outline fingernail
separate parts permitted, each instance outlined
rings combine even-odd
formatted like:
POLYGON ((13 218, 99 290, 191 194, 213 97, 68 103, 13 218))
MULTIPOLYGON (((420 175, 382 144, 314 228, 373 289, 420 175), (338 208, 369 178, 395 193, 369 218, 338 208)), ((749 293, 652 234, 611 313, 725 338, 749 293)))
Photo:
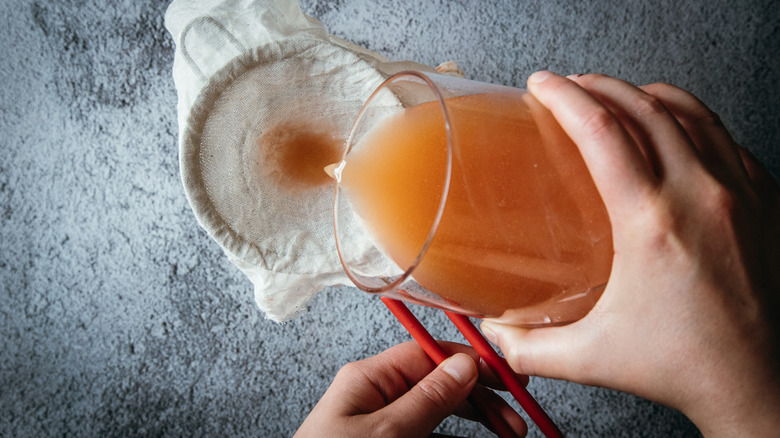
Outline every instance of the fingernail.
POLYGON ((496 346, 498 342, 497 340, 497 336, 488 323, 483 322, 480 326, 484 336, 492 343, 496 346))
POLYGON ((468 356, 459 352, 445 360, 442 364, 442 370, 454 378, 459 384, 464 385, 470 382, 474 377, 476 366, 473 360, 468 356))
POLYGON ((568 75, 567 78, 571 80, 574 80, 583 76, 583 74, 571 74, 573 75, 568 75))
POLYGON ((552 72, 548 71, 538 71, 529 76, 528 81, 529 82, 536 83, 540 83, 542 82, 551 76, 552 76, 552 72))

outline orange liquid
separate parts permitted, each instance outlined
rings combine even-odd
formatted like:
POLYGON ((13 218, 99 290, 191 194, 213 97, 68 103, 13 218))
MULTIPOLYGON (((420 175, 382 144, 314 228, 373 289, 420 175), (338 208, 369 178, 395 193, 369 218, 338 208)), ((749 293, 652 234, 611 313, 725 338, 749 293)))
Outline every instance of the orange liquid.
POLYGON ((335 130, 325 124, 294 122, 287 122, 270 128, 257 140, 260 160, 256 161, 257 166, 262 166, 264 172, 268 172, 274 181, 279 185, 294 193, 328 184, 333 181, 321 171, 324 166, 338 160, 341 155, 343 140, 331 133, 335 130))
MULTIPOLYGON (((613 254, 610 224, 602 201, 576 147, 557 124, 549 113, 528 94, 480 94, 447 99, 453 142, 451 186, 441 221, 427 253, 412 275, 418 283, 471 314, 486 317, 499 317, 509 310, 551 303, 559 308, 545 313, 555 322, 567 322, 583 316, 599 296, 609 276, 613 254), (566 304, 587 299, 588 306, 566 304)), ((374 240, 404 270, 414 261, 427 237, 440 202, 446 167, 446 137, 439 102, 430 102, 403 110, 373 127, 347 157, 339 183, 374 240)))

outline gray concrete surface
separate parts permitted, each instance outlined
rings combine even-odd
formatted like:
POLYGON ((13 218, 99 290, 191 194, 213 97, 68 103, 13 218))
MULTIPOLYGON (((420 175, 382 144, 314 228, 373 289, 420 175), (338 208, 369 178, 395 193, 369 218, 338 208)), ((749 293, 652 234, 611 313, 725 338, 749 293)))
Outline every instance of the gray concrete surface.
MULTIPOLYGON (((177 163, 176 95, 171 76, 174 44, 162 24, 167 2, 118 0, 107 2, 6 0, 0 3, 0 196, 0 436, 291 436, 342 364, 374 354, 409 337, 377 300, 350 288, 330 288, 316 298, 305 315, 282 326, 266 320, 253 304, 251 284, 226 260, 219 249, 198 226, 183 194, 177 163)), ((394 58, 433 64, 455 59, 470 78, 518 86, 536 69, 550 69, 563 73, 603 72, 639 83, 669 81, 693 91, 719 113, 738 141, 753 151, 776 175, 780 174, 780 57, 780 21, 776 1, 504 1, 302 0, 303 11, 321 20, 332 33, 394 58)), ((697 430, 679 413, 630 395, 558 381, 532 379, 531 390, 570 436, 692 436, 697 430)), ((440 313, 418 308, 417 312, 437 336, 454 341, 460 337, 440 313)), ((440 431, 468 436, 488 436, 484 428, 453 418, 444 423, 440 431)))

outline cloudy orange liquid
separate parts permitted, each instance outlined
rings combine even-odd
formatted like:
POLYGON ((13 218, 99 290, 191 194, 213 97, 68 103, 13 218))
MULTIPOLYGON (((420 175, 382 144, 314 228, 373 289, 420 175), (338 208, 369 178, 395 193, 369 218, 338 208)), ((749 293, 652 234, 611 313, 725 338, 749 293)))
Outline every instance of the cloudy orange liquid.
MULTIPOLYGON (((603 203, 576 147, 555 122, 550 114, 528 94, 480 94, 447 99, 453 143, 451 184, 442 219, 427 253, 412 275, 424 287, 476 316, 499 317, 509 310, 554 304, 552 322, 573 320, 582 316, 599 296, 609 276, 613 254, 610 224, 603 203), (566 306, 584 299, 591 304, 583 308, 582 304, 566 306)), ((376 125, 347 156, 339 184, 376 243, 404 270, 414 261, 426 239, 439 206, 445 177, 447 144, 440 104, 434 101, 405 109, 376 125)))

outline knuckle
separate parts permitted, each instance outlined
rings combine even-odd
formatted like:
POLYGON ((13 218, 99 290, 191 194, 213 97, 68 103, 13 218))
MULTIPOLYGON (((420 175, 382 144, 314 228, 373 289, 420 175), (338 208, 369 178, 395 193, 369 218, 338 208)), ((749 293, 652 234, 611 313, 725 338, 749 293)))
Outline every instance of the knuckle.
POLYGON ((690 123, 705 127, 718 127, 723 126, 720 116, 707 107, 702 103, 697 100, 688 107, 685 113, 678 115, 679 118, 690 123))
POLYGON ((654 204, 652 212, 649 216, 649 228, 654 235, 661 236, 667 235, 675 231, 676 226, 676 221, 672 211, 671 205, 667 202, 659 201, 654 204))
POLYGON ((339 370, 337 374, 352 375, 359 373, 361 368, 360 364, 356 362, 351 362, 342 366, 339 370))
POLYGON ((604 137, 616 126, 617 122, 611 112, 602 106, 590 112, 587 117, 583 121, 582 126, 582 130, 589 138, 598 139, 604 137))
POLYGON ((448 401, 449 397, 448 396, 447 385, 439 379, 430 378, 422 380, 418 384, 421 392, 424 396, 428 403, 441 410, 447 409, 449 405, 448 401))
POLYGON ((700 100, 688 91, 673 85, 664 83, 655 83, 642 87, 646 92, 654 96, 661 96, 665 99, 670 99, 673 101, 683 104, 684 111, 677 111, 675 116, 680 119, 705 125, 716 126, 722 126, 722 122, 720 116, 709 108, 700 100))
POLYGON ((736 194, 713 177, 698 184, 695 190, 697 209, 691 210, 684 199, 669 199, 665 197, 659 197, 651 201, 643 213, 643 219, 639 224, 643 231, 642 235, 646 236, 645 242, 653 250, 681 256, 688 252, 686 248, 692 236, 697 235, 702 227, 715 227, 723 231, 725 226, 734 221, 737 213, 739 199, 736 194))
POLYGON ((644 213, 643 218, 640 224, 642 231, 641 235, 645 236, 644 240, 647 249, 653 252, 671 253, 676 251, 678 246, 676 237, 679 233, 680 224, 674 213, 671 203, 665 199, 656 199, 644 213))
POLYGON ((702 125, 718 127, 723 126, 722 120, 718 114, 706 107, 701 107, 699 114, 694 114, 693 119, 702 125))
POLYGON ((351 362, 342 366, 337 373, 334 379, 342 380, 347 381, 353 381, 358 380, 364 377, 365 373, 363 365, 359 362, 351 362))
POLYGON ((731 218, 735 211, 736 205, 736 198, 734 194, 724 186, 718 183, 712 183, 707 186, 703 195, 705 204, 711 214, 718 218, 731 218))
POLYGON ((536 370, 533 365, 534 361, 521 347, 521 344, 515 343, 505 350, 505 358, 513 370, 517 373, 529 375, 536 375, 536 370))
POLYGON ((646 93, 640 93, 635 99, 632 105, 634 115, 639 118, 652 117, 667 113, 668 112, 666 107, 661 100, 650 94, 646 93))

